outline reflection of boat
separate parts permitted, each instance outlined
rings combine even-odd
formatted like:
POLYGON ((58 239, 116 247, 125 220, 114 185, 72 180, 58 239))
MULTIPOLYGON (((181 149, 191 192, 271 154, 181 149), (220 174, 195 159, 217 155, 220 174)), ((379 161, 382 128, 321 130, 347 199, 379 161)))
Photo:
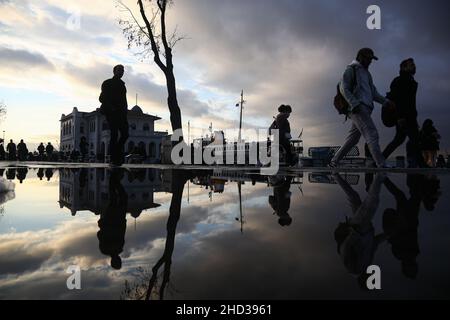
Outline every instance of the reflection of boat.
MULTIPOLYGON (((310 183, 331 184, 336 184, 336 182, 331 173, 326 173, 322 172, 316 173, 313 172, 308 174, 308 180, 310 183)), ((341 174, 342 179, 346 182, 351 185, 358 185, 359 181, 359 177, 360 178, 358 174, 341 174)))

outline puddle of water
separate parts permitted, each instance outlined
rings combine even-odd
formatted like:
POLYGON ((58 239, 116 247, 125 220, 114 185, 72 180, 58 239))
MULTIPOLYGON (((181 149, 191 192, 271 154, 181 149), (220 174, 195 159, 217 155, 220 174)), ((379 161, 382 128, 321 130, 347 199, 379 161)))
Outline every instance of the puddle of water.
POLYGON ((210 299, 333 299, 448 298, 450 294, 449 272, 450 222, 448 193, 450 180, 448 175, 395 174, 389 175, 349 174, 335 175, 307 172, 295 177, 246 175, 242 172, 199 171, 98 169, 46 169, 0 170, 0 267, 0 299, 117 299, 121 298, 210 299), (381 290, 366 290, 368 265, 378 265, 381 271, 381 290), (65 272, 71 266, 80 267, 81 290, 68 290, 67 279, 74 274, 65 272))

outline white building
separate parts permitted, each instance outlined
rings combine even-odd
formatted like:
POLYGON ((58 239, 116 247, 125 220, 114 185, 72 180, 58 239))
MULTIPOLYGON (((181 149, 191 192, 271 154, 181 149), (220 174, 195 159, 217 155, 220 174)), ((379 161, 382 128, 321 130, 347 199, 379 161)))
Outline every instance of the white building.
MULTIPOLYGON (((105 156, 109 154, 110 131, 105 117, 100 113, 98 108, 92 112, 81 112, 75 107, 71 113, 67 115, 63 114, 60 121, 61 130, 60 133, 60 150, 66 154, 74 150, 80 150, 80 143, 82 136, 86 137, 89 147, 89 156, 94 157, 99 160, 103 160, 105 156)), ((161 157, 161 144, 163 137, 167 136, 167 132, 158 132, 154 130, 154 122, 161 119, 159 117, 143 113, 142 109, 137 105, 128 111, 129 137, 125 146, 125 152, 128 153, 132 152, 135 146, 140 147, 144 150, 148 158, 148 162, 159 162, 161 157)))

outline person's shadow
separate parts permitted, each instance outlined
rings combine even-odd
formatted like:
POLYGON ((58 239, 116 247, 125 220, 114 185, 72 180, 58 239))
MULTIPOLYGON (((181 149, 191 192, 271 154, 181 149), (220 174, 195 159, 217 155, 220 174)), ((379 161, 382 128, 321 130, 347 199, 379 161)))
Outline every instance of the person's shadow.
POLYGON ((278 216, 278 223, 282 226, 288 226, 292 224, 292 219, 288 212, 290 208, 290 202, 291 194, 290 190, 292 177, 276 176, 270 180, 270 184, 273 188, 273 195, 269 195, 268 201, 274 212, 273 214, 278 216))
POLYGON ((99 230, 97 234, 97 237, 99 241, 99 248, 102 254, 107 255, 111 257, 111 267, 118 270, 122 268, 122 261, 120 255, 122 253, 125 242, 126 224, 126 213, 128 202, 128 196, 121 182, 124 175, 123 169, 115 168, 110 171, 109 188, 109 201, 105 211, 102 213, 98 222, 99 230))
POLYGON ((350 184, 337 173, 333 175, 334 179, 342 189, 346 195, 351 208, 351 215, 346 217, 346 221, 339 224, 334 233, 334 237, 337 244, 337 250, 348 272, 358 277, 358 282, 362 290, 367 290, 366 282, 368 278, 367 269, 373 262, 374 256, 379 244, 383 242, 385 238, 384 234, 376 235, 372 221, 375 215, 379 205, 381 187, 386 175, 377 173, 374 178, 366 176, 371 182, 368 188, 368 193, 364 200, 361 200, 360 196, 350 185, 350 184))

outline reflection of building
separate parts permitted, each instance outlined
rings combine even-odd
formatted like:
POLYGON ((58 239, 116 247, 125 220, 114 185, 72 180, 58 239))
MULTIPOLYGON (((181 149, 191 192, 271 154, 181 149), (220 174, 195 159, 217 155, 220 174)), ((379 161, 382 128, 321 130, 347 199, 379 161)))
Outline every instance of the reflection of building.
MULTIPOLYGON (((60 208, 65 207, 71 210, 73 216, 79 211, 88 210, 100 215, 107 208, 109 201, 109 180, 110 170, 106 169, 88 169, 74 170, 64 169, 60 171, 60 190, 59 197, 60 208)), ((171 186, 170 177, 162 171, 154 169, 138 169, 140 170, 125 171, 121 182, 128 196, 128 203, 127 212, 136 217, 140 215, 143 210, 154 208, 160 206, 154 202, 154 192, 170 192, 171 186)))
MULTIPOLYGON (((74 108, 71 114, 61 116, 60 151, 67 153, 73 150, 80 150, 79 145, 82 137, 86 137, 90 156, 98 156, 98 159, 103 159, 106 154, 109 154, 108 149, 110 138, 110 133, 108 125, 104 116, 100 114, 98 109, 92 112, 79 112, 77 108, 74 108)), ((143 113, 142 109, 137 105, 128 111, 129 133, 129 138, 126 144, 125 152, 132 152, 135 146, 145 150, 145 153, 151 162, 156 162, 160 160, 161 140, 168 133, 164 132, 156 132, 154 129, 154 122, 162 118, 143 113)))
MULTIPOLYGON (((253 184, 259 183, 270 184, 270 177, 261 175, 254 173, 254 174, 244 171, 240 170, 214 169, 209 172, 205 175, 195 177, 192 181, 194 185, 198 185, 205 186, 208 190, 208 188, 215 193, 223 193, 225 186, 228 182, 236 182, 242 184, 249 182, 253 184)), ((299 175, 291 178, 291 184, 297 184, 299 185, 303 183, 303 173, 299 173, 299 175)))

